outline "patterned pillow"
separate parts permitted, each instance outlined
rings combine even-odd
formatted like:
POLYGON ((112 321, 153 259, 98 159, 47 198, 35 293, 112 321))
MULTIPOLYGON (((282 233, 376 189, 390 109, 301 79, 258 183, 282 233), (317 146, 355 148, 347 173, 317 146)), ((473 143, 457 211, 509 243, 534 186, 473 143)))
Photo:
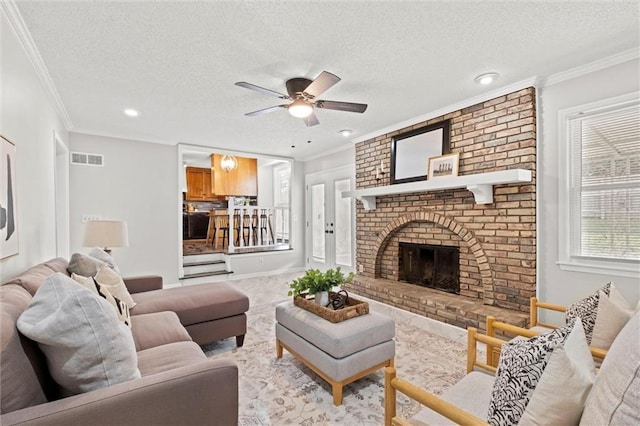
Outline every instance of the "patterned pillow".
POLYGON ((137 304, 133 299, 120 276, 108 266, 102 266, 94 277, 94 278, 101 287, 106 287, 112 295, 127 303, 128 306, 132 308, 137 304))
POLYGON ((105 286, 101 286, 93 277, 86 277, 73 273, 71 278, 92 292, 96 296, 102 297, 114 307, 118 316, 118 319, 130 328, 131 328, 131 320, 129 308, 127 304, 111 294, 105 286))
POLYGON ((552 353, 553 349, 563 344, 573 327, 573 323, 548 333, 533 337, 529 339, 516 340, 503 344, 495 380, 493 387, 487 418, 489 423, 493 425, 510 425, 517 424, 522 416, 534 390, 540 379, 552 353))
POLYGON ((590 345, 592 338, 597 315, 600 291, 608 296, 610 294, 611 282, 608 282, 603 288, 598 290, 593 294, 567 307, 567 310, 565 315, 566 323, 571 324, 577 318, 581 318, 587 341, 590 345))

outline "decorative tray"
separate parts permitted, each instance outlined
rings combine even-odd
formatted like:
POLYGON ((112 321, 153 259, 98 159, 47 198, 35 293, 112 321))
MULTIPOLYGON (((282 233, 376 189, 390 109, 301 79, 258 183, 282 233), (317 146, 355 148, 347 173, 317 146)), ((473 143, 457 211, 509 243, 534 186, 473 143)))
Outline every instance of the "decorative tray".
MULTIPOLYGON (((346 305, 342 309, 334 310, 332 306, 326 307, 316 303, 314 299, 307 299, 308 295, 306 292, 302 294, 294 297, 294 305, 313 313, 333 323, 337 323, 349 319, 364 315, 369 313, 369 307, 368 303, 356 299, 350 296, 347 299, 346 305)), ((330 291, 330 300, 336 293, 330 291)))

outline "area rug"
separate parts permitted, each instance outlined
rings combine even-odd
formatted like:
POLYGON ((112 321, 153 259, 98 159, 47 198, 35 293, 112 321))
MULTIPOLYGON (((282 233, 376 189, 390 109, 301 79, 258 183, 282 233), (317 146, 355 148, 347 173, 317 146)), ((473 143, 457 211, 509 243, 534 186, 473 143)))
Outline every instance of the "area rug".
MULTIPOLYGON (((278 302, 251 307, 248 313, 248 330, 243 348, 235 348, 235 339, 228 339, 203 346, 205 352, 209 358, 229 358, 235 360, 239 368, 239 424, 244 426, 289 425, 382 425, 384 421, 384 375, 383 369, 345 387, 343 393, 343 404, 337 408, 333 403, 330 385, 301 363, 285 350, 283 358, 277 360, 275 346, 275 307, 278 302)), ((429 391, 439 394, 458 381, 466 374, 466 347, 462 344, 425 331, 400 318, 394 318, 396 322, 396 355, 395 362, 399 377, 429 391)), ((397 403, 398 414, 409 419, 421 409, 418 403, 398 394, 397 403)))

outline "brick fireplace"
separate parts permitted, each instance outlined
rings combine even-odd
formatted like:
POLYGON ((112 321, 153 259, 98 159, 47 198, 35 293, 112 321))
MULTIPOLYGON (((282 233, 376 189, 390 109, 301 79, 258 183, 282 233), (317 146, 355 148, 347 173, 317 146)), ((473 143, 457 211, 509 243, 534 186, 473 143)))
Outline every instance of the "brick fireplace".
POLYGON ((358 276, 348 288, 356 293, 440 320, 462 326, 473 325, 483 328, 484 316, 490 314, 522 324, 529 309, 529 298, 535 295, 536 259, 536 131, 535 88, 527 88, 362 142, 356 145, 356 190, 389 185, 389 174, 376 177, 376 167, 382 161, 388 171, 390 167, 392 138, 396 135, 445 120, 450 120, 450 151, 459 153, 459 176, 511 169, 524 169, 532 171, 532 182, 494 186, 492 204, 477 204, 472 193, 465 188, 394 195, 377 196, 375 210, 366 211, 361 203, 357 202, 356 225, 358 276), (446 293, 429 288, 403 283, 400 244, 450 247, 456 249, 459 273, 459 294, 446 293))

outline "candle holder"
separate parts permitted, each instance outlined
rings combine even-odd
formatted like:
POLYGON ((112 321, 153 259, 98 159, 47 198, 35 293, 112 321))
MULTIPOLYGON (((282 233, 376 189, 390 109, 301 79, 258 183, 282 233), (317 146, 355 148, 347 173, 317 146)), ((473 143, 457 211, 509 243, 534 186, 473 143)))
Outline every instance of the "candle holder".
POLYGON ((385 172, 383 161, 381 160, 380 164, 376 166, 376 181, 379 183, 383 178, 386 173, 386 170, 385 172))

